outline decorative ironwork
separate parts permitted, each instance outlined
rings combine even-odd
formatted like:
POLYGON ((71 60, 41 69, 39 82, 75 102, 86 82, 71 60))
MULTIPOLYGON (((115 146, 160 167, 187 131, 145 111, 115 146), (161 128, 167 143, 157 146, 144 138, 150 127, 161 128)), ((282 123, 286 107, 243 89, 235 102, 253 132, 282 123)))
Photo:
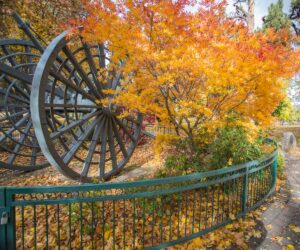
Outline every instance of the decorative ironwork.
MULTIPOLYGON (((93 46, 85 43, 79 38, 70 40, 66 38, 67 33, 62 33, 51 42, 43 54, 37 68, 33 81, 33 88, 31 98, 31 111, 34 115, 33 122, 39 143, 45 155, 51 164, 63 174, 70 178, 79 180, 83 182, 91 182, 94 178, 107 179, 121 170, 129 160, 137 143, 142 124, 142 118, 141 114, 131 111, 128 116, 121 119, 119 115, 125 112, 125 108, 111 104, 107 106, 101 104, 101 100, 115 98, 107 90, 119 91, 121 87, 121 74, 117 69, 109 70, 110 54, 103 45, 98 44, 93 46), (106 79, 100 81, 100 76, 106 79)), ((123 67, 121 61, 119 67, 123 67)))

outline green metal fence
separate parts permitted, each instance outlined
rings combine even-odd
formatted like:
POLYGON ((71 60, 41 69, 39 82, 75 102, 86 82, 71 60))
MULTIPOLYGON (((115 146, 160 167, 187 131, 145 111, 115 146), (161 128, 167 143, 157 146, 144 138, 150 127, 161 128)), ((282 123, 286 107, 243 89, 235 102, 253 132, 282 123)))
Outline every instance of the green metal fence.
POLYGON ((0 234, 0 249, 52 249, 56 248, 81 249, 159 249, 189 240, 209 232, 232 221, 258 206, 274 191, 276 179, 277 151, 261 159, 236 166, 208 172, 197 173, 184 176, 119 183, 106 183, 94 185, 61 186, 39 187, 6 187, 0 188, 0 210, 2 217, 2 222, 0 234))

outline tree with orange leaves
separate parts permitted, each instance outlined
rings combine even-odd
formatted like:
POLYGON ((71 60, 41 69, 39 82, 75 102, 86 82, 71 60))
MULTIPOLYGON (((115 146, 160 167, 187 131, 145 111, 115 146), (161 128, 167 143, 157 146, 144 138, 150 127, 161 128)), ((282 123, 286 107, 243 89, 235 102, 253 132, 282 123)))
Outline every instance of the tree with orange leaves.
MULTIPOLYGON (((111 70, 122 74, 122 90, 114 94, 114 102, 139 111, 146 114, 154 114, 161 120, 164 125, 173 127, 179 137, 188 138, 191 150, 195 147, 198 133, 203 130, 208 135, 214 133, 217 128, 224 126, 229 117, 233 115, 238 118, 235 121, 236 125, 247 127, 252 131, 265 127, 271 124, 273 120, 272 113, 284 96, 283 88, 287 81, 299 68, 299 51, 282 44, 289 44, 287 31, 275 32, 271 29, 263 33, 251 33, 246 26, 227 17, 225 13, 226 1, 203 0, 199 1, 187 0, 146 0, 142 1, 134 0, 123 0, 119 1, 105 0, 100 3, 96 1, 87 1, 85 5, 87 14, 85 18, 72 23, 83 26, 81 34, 87 42, 105 44, 111 53, 111 70)), ((109 100, 99 100, 104 103, 109 100)))
POLYGON ((37 32, 37 34, 47 42, 51 41, 55 36, 56 34, 61 32, 65 29, 67 20, 71 18, 79 17, 82 12, 81 0, 38 0, 40 1, 32 0, 2 0, 0 3, 0 37, 20 38, 24 38, 23 32, 19 30, 16 23, 13 19, 11 15, 12 12, 17 12, 23 19, 29 23, 31 27, 37 32))

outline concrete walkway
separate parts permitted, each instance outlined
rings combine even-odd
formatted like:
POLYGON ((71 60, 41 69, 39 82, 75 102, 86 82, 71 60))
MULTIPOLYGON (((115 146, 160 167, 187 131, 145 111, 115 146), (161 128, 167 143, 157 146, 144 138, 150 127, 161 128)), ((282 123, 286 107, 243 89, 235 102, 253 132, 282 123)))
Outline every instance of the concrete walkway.
POLYGON ((263 222, 268 232, 266 237, 259 249, 275 250, 290 249, 300 249, 300 152, 298 156, 287 154, 286 157, 286 165, 287 183, 278 194, 277 199, 263 214, 263 222))

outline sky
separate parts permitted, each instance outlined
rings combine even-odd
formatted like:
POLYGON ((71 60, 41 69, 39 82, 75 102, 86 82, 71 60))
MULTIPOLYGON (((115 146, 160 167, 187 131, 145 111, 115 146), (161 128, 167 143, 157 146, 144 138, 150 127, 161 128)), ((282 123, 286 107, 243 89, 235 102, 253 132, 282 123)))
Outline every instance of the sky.
MULTIPOLYGON (((258 28, 262 26, 262 18, 267 15, 268 11, 268 7, 269 7, 271 3, 275 3, 279 0, 255 0, 255 27, 258 28)), ((284 4, 284 10, 287 14, 289 12, 291 0, 283 0, 284 4)), ((234 10, 234 7, 232 6, 235 1, 236 0, 228 0, 228 11, 229 13, 234 10)))

